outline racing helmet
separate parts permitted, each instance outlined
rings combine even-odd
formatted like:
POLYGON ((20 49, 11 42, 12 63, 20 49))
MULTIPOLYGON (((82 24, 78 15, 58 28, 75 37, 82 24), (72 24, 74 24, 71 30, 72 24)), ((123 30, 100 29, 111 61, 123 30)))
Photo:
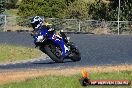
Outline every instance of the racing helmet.
POLYGON ((37 28, 41 27, 44 21, 43 20, 40 16, 36 16, 31 19, 31 24, 33 28, 33 29, 37 29, 37 28))

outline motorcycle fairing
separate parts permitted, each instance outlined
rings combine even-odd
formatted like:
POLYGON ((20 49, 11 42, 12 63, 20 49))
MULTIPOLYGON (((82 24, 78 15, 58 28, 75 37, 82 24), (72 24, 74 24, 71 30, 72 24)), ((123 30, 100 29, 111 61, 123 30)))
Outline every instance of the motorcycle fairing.
MULTIPOLYGON (((69 51, 64 42, 62 37, 58 35, 57 36, 54 32, 50 34, 48 38, 49 40, 58 45, 59 45, 62 51, 62 59, 63 57, 63 60, 66 55, 67 51, 69 51)), ((45 28, 42 28, 40 31, 40 35, 46 36, 48 32, 49 31, 45 28)), ((38 36, 33 37, 35 38, 35 42, 36 41, 38 36)))

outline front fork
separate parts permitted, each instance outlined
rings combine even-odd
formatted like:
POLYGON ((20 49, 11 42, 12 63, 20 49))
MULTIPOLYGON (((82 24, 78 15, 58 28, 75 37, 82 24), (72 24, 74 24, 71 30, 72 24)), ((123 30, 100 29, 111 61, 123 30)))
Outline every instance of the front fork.
POLYGON ((58 42, 57 41, 58 45, 60 45, 62 51, 62 55, 63 59, 68 55, 65 54, 67 54, 69 50, 67 46, 66 46, 64 42, 58 42))
POLYGON ((67 46, 66 46, 64 41, 62 40, 64 39, 51 39, 51 41, 60 46, 62 53, 61 52, 63 60, 67 55, 66 55, 69 50, 67 46))

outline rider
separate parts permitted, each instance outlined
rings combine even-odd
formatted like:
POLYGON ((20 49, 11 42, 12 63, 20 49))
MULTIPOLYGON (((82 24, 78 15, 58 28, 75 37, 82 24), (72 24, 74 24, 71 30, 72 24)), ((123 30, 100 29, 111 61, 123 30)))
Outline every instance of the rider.
MULTIPOLYGON (((53 25, 48 23, 49 22, 45 22, 41 17, 37 16, 36 16, 32 18, 31 23, 32 26, 34 30, 33 30, 31 34, 34 38, 35 36, 35 40, 37 36, 37 40, 34 41, 35 45, 37 46, 39 43, 40 42, 43 40, 43 37, 40 33, 40 31, 44 26, 48 31, 47 35, 51 33, 52 31, 57 32, 58 35, 59 35, 59 32, 61 36, 57 36, 58 37, 62 37, 64 41, 64 42, 68 44, 69 41, 68 40, 66 36, 63 32, 59 31, 57 31, 54 27, 53 29, 53 25)), ((65 53, 67 49, 69 52, 69 49, 64 46, 63 49, 65 48, 65 53)))
POLYGON ((42 27, 45 27, 46 29, 48 29, 48 33, 50 33, 51 31, 55 31, 57 34, 61 34, 61 36, 64 40, 65 43, 68 43, 69 42, 66 36, 63 32, 59 31, 54 28, 54 29, 52 24, 50 24, 42 19, 41 17, 38 16, 33 17, 31 21, 31 24, 33 28, 34 29, 31 34, 32 36, 38 36, 37 40, 35 41, 35 44, 37 44, 37 42, 40 42, 43 39, 43 36, 39 35, 40 30, 42 29, 42 27), (39 36, 38 35, 39 35, 39 36))
MULTIPOLYGON (((33 37, 37 37, 37 40, 34 41, 35 45, 37 45, 43 39, 43 36, 42 35, 40 35, 40 31, 42 29, 43 26, 43 24, 46 24, 47 27, 49 26, 45 23, 41 17, 38 16, 33 17, 31 21, 31 24, 34 30, 31 32, 31 34, 33 37)), ((49 29, 49 28, 46 28, 49 29)), ((36 38, 35 38, 36 39, 36 38)))

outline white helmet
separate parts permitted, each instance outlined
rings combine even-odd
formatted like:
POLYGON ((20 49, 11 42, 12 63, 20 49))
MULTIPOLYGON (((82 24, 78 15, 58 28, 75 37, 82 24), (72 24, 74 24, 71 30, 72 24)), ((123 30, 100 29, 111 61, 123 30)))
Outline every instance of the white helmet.
POLYGON ((42 18, 38 16, 36 16, 31 19, 31 24, 34 30, 35 29, 36 29, 42 26, 43 22, 44 22, 42 18))

